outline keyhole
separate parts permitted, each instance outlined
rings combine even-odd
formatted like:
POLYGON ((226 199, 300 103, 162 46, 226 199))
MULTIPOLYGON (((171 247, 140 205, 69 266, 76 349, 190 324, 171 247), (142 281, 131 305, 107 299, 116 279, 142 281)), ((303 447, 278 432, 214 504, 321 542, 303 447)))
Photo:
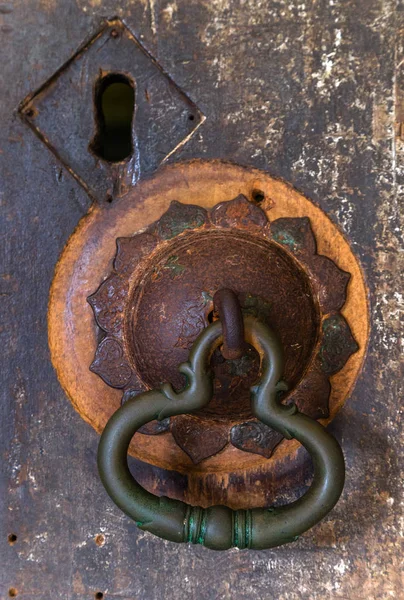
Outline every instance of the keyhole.
POLYGON ((96 133, 90 145, 90 150, 103 160, 111 162, 120 162, 131 156, 133 152, 133 119, 135 103, 135 92, 133 82, 127 77, 121 74, 112 73, 100 79, 97 83, 95 90, 95 109, 96 133))

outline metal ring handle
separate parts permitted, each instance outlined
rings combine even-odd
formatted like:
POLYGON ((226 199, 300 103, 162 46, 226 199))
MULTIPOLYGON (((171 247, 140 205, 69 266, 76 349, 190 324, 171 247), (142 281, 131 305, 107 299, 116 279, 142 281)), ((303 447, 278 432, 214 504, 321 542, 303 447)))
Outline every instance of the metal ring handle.
POLYGON ((214 295, 213 299, 214 307, 214 311, 218 316, 222 324, 223 343, 221 351, 224 358, 232 360, 240 358, 246 352, 247 346, 244 340, 244 322, 242 310, 237 296, 234 291, 228 288, 220 288, 214 295))
POLYGON ((283 368, 282 352, 275 335, 264 325, 252 317, 246 317, 244 321, 246 341, 257 349, 261 357, 261 380, 251 391, 253 415, 289 439, 297 439, 309 452, 314 464, 314 478, 310 488, 301 498, 291 504, 275 508, 259 508, 234 511, 227 507, 218 505, 208 508, 194 507, 180 501, 153 495, 140 486, 131 475, 127 462, 128 447, 135 432, 147 422, 200 409, 208 403, 212 395, 213 387, 209 366, 209 358, 213 351, 222 341, 222 329, 219 321, 206 328, 196 340, 191 350, 188 362, 178 368, 187 378, 187 387, 177 394, 168 383, 159 391, 151 391, 132 397, 109 420, 101 437, 98 453, 98 466, 102 482, 113 501, 143 529, 170 541, 199 543, 216 550, 224 550, 231 547, 259 549, 271 548, 292 541, 319 521, 332 509, 338 500, 344 485, 344 461, 342 451, 336 440, 317 422, 298 412, 295 405, 282 405, 278 398, 278 384, 283 368))

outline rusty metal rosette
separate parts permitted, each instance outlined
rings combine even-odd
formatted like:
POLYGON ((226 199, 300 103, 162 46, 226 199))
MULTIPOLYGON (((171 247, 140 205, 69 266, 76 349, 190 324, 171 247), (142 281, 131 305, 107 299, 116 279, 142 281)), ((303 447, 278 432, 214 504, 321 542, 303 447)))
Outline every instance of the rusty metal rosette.
MULTIPOLYGON (((315 239, 308 218, 280 218, 269 223, 266 213, 257 205, 241 195, 233 200, 220 203, 208 211, 199 206, 174 202, 158 221, 134 236, 117 239, 117 251, 111 274, 89 298, 99 330, 99 342, 91 370, 99 375, 109 386, 123 390, 123 402, 129 395, 155 388, 167 380, 179 391, 186 381, 176 368, 186 358, 193 343, 202 330, 215 318, 213 297, 218 290, 225 287, 235 292, 245 315, 252 315, 273 329, 279 337, 285 353, 283 378, 289 389, 283 402, 294 402, 302 413, 315 419, 327 417, 329 413, 330 377, 341 369, 358 347, 346 321, 339 311, 344 304, 350 274, 340 269, 328 258, 317 253, 315 239)), ((259 357, 252 347, 241 358, 225 361, 219 350, 212 355, 211 366, 216 380, 212 401, 197 414, 176 416, 163 421, 150 423, 140 430, 145 435, 157 435, 170 431, 176 442, 196 464, 216 454, 229 444, 241 450, 270 458, 283 436, 255 419, 250 410, 249 389, 259 375, 259 357)))

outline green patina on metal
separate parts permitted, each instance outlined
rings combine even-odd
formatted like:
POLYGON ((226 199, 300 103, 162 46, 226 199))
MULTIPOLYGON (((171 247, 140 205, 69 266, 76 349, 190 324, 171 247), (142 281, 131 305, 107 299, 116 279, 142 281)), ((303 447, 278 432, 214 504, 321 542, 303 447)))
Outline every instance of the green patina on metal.
MULTIPOLYGON (((311 241, 313 241, 313 233, 311 229, 310 220, 306 217, 291 218, 279 218, 271 223, 271 229, 272 239, 278 243, 286 247, 290 251, 295 254, 299 253, 306 250, 307 251, 311 241)), ((315 249, 313 246, 313 253, 315 249)))
POLYGON ((204 291, 202 293, 202 297, 204 306, 206 306, 208 303, 213 302, 213 295, 208 292, 204 291))
POLYGON ((171 271, 170 272, 170 279, 174 279, 182 275, 186 268, 177 261, 179 261, 179 257, 174 255, 168 258, 166 263, 163 267, 163 269, 171 271))
POLYGON ((188 543, 192 543, 193 534, 194 526, 195 526, 193 514, 192 509, 188 514, 186 521, 186 529, 187 531, 186 540, 188 543))
POLYGON ((278 546, 292 541, 319 521, 331 510, 338 500, 344 485, 344 461, 341 449, 337 442, 320 424, 299 412, 295 405, 282 405, 279 396, 279 382, 283 368, 282 350, 274 333, 253 317, 247 316, 244 320, 246 341, 255 347, 262 357, 261 380, 251 388, 252 411, 255 417, 288 438, 299 440, 313 458, 314 478, 309 490, 294 503, 280 507, 235 511, 220 505, 208 508, 192 507, 183 502, 150 494, 135 481, 128 467, 127 454, 130 442, 135 432, 143 425, 150 421, 199 410, 209 402, 213 392, 213 384, 209 364, 212 353, 222 342, 222 328, 219 320, 203 330, 191 349, 188 362, 181 364, 179 370, 187 379, 187 386, 177 394, 169 384, 164 384, 161 389, 133 395, 110 419, 101 437, 98 454, 98 463, 101 480, 114 502, 143 529, 170 541, 199 543, 216 550, 224 550, 234 546, 241 548, 263 549, 278 546))
POLYGON ((204 223, 204 215, 199 215, 194 219, 188 222, 180 221, 176 222, 173 220, 171 224, 171 229, 170 233, 162 236, 163 239, 169 239, 173 238, 187 230, 192 230, 201 227, 204 223))
POLYGON ((319 353, 321 368, 326 374, 331 375, 341 369, 351 354, 357 351, 359 347, 351 332, 349 325, 341 314, 334 314, 325 319, 322 324, 323 337, 319 353))
POLYGON ((229 371, 231 376, 243 377, 248 373, 253 366, 254 358, 254 354, 244 354, 241 358, 237 359, 229 360, 229 371))
POLYGON ((207 520, 207 511, 203 510, 200 527, 200 531, 197 539, 197 543, 201 545, 203 545, 206 532, 207 520))
POLYGON ((273 234, 273 240, 284 246, 286 246, 292 251, 296 251, 296 250, 298 246, 296 240, 289 232, 285 231, 279 231, 273 234))
POLYGON ((161 239, 168 240, 173 238, 187 230, 190 230, 198 228, 204 225, 207 220, 207 214, 206 210, 198 206, 192 205, 183 205, 173 200, 168 210, 160 219, 157 228, 161 239))
POLYGON ((251 510, 246 510, 245 513, 244 535, 244 548, 249 548, 250 546, 250 539, 251 525, 252 515, 251 510))

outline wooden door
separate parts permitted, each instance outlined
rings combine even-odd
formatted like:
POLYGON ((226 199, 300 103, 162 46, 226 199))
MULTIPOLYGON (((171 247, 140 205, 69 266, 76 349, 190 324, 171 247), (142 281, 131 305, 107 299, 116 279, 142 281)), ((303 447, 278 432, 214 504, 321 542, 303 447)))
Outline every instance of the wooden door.
MULTIPOLYGON (((402 373, 400 342, 402 224, 404 85, 403 10, 397 0, 336 1, 210 0, 138 0, 116 3, 105 0, 34 0, 0 4, 1 56, 1 194, 2 216, 1 304, 2 366, 1 437, 1 539, 0 596, 57 600, 196 598, 203 600, 348 598, 366 600, 402 597, 399 533, 400 506, 400 397, 402 373), (91 204, 91 186, 81 172, 72 130, 55 121, 51 141, 19 111, 20 104, 43 86, 102 26, 103 19, 118 16, 205 119, 189 140, 185 133, 167 160, 172 162, 192 158, 220 158, 263 169, 286 180, 318 204, 344 232, 363 267, 369 289, 372 323, 366 366, 350 399, 331 427, 342 444, 347 462, 347 481, 343 497, 330 516, 292 545, 269 551, 232 551, 217 554, 201 547, 171 544, 141 532, 111 503, 100 482, 96 467, 97 435, 73 409, 60 386, 50 363, 46 322, 48 294, 57 260, 69 236, 91 204)), ((86 112, 86 71, 82 64, 82 83, 73 91, 67 87, 49 108, 49 123, 65 101, 65 114, 86 112)), ((150 151, 138 176, 159 167, 161 147, 150 151)))

